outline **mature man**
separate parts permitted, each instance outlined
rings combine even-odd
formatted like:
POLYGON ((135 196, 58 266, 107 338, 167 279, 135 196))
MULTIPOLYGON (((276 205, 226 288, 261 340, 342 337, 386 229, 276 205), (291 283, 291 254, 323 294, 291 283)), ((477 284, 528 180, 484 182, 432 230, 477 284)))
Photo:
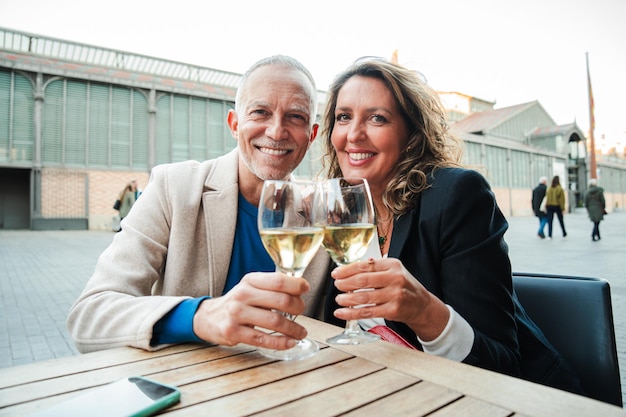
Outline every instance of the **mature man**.
POLYGON ((535 216, 539 218, 539 223, 538 236, 542 239, 546 238, 544 233, 545 227, 548 221, 547 212, 546 214, 544 206, 542 211, 541 204, 546 194, 547 186, 547 177, 543 176, 539 180, 539 184, 533 189, 532 194, 532 208, 535 216))
POLYGON ((149 350, 157 349, 171 343, 202 341, 226 345, 242 343, 273 349, 287 349, 306 336, 306 329, 271 309, 294 314, 318 315, 321 310, 322 283, 329 265, 329 257, 321 250, 299 280, 278 272, 262 245, 256 223, 257 209, 263 182, 267 179, 287 179, 303 158, 317 134, 316 112, 317 100, 315 83, 309 71, 295 59, 284 56, 273 56, 257 62, 244 75, 237 93, 234 111, 229 112, 227 122, 238 145, 235 150, 217 159, 201 162, 191 161, 155 167, 148 185, 122 225, 123 229, 99 258, 95 271, 83 292, 71 308, 67 323, 78 349, 83 352, 122 346, 132 346, 149 350), (271 335, 255 327, 276 331, 283 335, 271 335))

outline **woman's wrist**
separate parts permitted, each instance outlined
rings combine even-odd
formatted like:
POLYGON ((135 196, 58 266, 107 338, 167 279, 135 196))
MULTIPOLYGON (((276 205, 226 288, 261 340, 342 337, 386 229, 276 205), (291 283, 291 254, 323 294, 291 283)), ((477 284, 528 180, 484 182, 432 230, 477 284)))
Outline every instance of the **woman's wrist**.
POLYGON ((447 306, 438 298, 429 292, 429 300, 419 316, 413 323, 406 323, 415 332, 419 339, 427 342, 436 339, 443 331, 446 327, 450 318, 450 312, 447 306))

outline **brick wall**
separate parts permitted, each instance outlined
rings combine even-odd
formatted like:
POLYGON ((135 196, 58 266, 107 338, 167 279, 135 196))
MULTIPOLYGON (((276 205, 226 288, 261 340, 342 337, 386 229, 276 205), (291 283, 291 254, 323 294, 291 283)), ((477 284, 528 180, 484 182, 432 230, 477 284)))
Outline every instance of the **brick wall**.
POLYGON ((46 218, 84 218, 86 210, 86 199, 88 199, 88 217, 90 230, 113 230, 114 218, 118 213, 112 206, 127 183, 132 180, 136 180, 140 189, 145 189, 149 179, 149 173, 108 171, 84 171, 53 169, 46 169, 42 171, 41 184, 41 217, 46 218))

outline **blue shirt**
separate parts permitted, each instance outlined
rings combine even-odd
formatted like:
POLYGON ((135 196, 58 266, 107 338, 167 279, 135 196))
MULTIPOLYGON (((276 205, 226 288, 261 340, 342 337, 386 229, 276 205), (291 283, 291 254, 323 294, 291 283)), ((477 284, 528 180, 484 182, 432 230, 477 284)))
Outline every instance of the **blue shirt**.
POLYGON ((240 194, 239 198, 237 224, 228 275, 223 294, 225 294, 237 284, 246 273, 257 271, 268 272, 272 272, 276 270, 276 266, 263 246, 257 226, 258 211, 257 207, 251 204, 240 194))
MULTIPOLYGON (((275 266, 264 247, 261 241, 257 225, 257 208, 240 195, 238 201, 238 215, 230 265, 225 286, 221 294, 225 294, 238 284, 243 276, 247 273, 255 271, 271 272, 276 270, 275 266)), ((193 318, 201 302, 210 297, 207 296, 184 300, 156 323, 153 329, 152 345, 192 342, 202 342, 193 331, 193 318)))

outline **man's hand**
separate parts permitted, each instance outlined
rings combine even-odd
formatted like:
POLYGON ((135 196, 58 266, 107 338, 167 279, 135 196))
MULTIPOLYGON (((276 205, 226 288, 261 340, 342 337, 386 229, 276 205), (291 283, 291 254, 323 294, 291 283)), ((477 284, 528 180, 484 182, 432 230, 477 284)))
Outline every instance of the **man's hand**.
POLYGON ((301 296, 311 288, 304 278, 295 278, 279 272, 267 273, 258 272, 246 274, 236 286, 224 296, 205 300, 200 305, 193 319, 193 329, 196 335, 206 341, 222 345, 231 346, 241 343, 272 349, 287 349, 292 347, 300 340, 306 337, 307 333, 305 328, 283 316, 280 312, 285 312, 297 316, 304 312, 305 306, 301 296), (280 333, 280 335, 272 335, 254 327, 259 327, 280 333))

